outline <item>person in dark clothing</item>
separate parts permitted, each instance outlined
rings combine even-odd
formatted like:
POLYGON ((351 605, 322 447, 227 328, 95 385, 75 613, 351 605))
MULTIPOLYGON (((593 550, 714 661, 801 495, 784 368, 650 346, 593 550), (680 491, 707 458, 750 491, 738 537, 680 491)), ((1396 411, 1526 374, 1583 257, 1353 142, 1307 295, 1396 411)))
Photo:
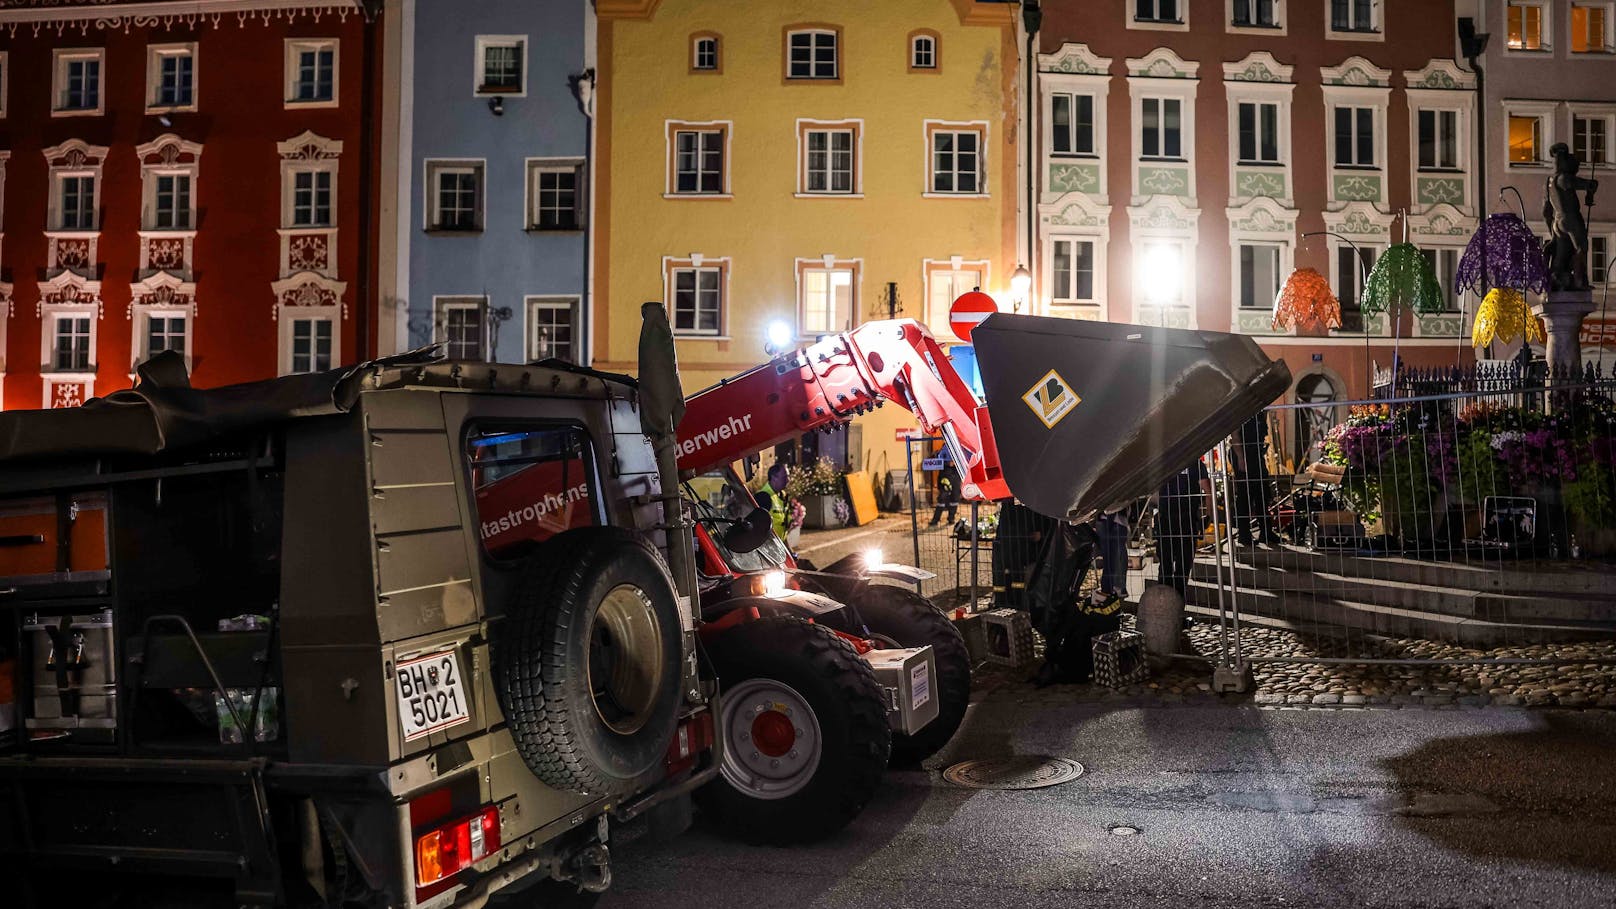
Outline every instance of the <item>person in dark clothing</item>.
POLYGON ((1268 515, 1271 503, 1270 482, 1265 453, 1268 436, 1268 425, 1265 413, 1259 413, 1240 426, 1229 449, 1234 487, 1233 521, 1231 529, 1238 546, 1249 547, 1253 544, 1253 525, 1257 526, 1257 540, 1271 546, 1279 542, 1268 515))
POLYGON ((1198 459, 1189 466, 1169 478, 1159 491, 1156 525, 1160 583, 1173 587, 1187 600, 1187 585, 1194 562, 1196 546, 1206 525, 1206 516, 1211 508, 1212 485, 1204 464, 1198 459))
POLYGON ((1099 552, 1102 562, 1099 589, 1108 602, 1119 601, 1126 597, 1127 559, 1127 542, 1130 534, 1127 509, 1122 508, 1116 511, 1101 514, 1094 520, 1094 529, 1099 543, 1099 552))
POLYGON ((1001 500, 992 548, 992 578, 995 606, 1024 609, 1026 580, 1029 571, 1038 558, 1042 544, 1056 526, 1056 522, 1011 499, 1001 500))
POLYGON ((945 508, 947 512, 947 519, 949 526, 955 522, 960 495, 960 475, 952 459, 945 454, 943 467, 939 472, 937 483, 937 497, 932 517, 928 526, 937 527, 945 508))

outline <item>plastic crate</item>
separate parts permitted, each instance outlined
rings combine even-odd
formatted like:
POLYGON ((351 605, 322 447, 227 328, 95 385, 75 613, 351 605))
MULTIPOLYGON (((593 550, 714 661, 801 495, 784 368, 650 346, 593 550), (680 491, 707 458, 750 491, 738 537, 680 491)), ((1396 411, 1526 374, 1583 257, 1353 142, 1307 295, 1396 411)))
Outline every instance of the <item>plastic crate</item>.
POLYGON ((1002 608, 989 611, 983 614, 984 630, 987 645, 984 654, 986 661, 1000 665, 1019 666, 1032 662, 1034 658, 1033 631, 1028 613, 1014 609, 1002 608))
POLYGON ((1119 688, 1143 681, 1148 677, 1149 667, 1146 658, 1143 635, 1136 632, 1118 631, 1095 636, 1092 641, 1094 683, 1111 688, 1119 688))

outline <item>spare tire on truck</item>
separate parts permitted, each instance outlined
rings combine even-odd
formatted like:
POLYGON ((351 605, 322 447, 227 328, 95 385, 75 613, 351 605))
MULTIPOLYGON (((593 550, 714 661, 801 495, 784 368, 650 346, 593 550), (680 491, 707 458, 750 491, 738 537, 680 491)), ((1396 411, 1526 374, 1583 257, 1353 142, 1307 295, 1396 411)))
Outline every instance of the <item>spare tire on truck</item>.
POLYGON ((858 617, 876 642, 901 648, 932 646, 938 678, 932 684, 938 698, 939 715, 913 735, 894 733, 891 762, 895 766, 910 766, 930 757, 946 745, 961 726, 971 695, 971 663, 969 653, 962 636, 952 621, 929 600, 910 589, 884 584, 870 584, 857 594, 853 603, 858 617))
POLYGON ((566 533, 535 552, 495 640, 496 676, 503 709, 517 750, 530 770, 545 784, 558 789, 596 795, 624 795, 655 781, 675 730, 680 699, 681 626, 675 590, 658 552, 640 536, 618 528, 589 528, 566 533))
POLYGON ((697 793, 704 807, 719 816, 724 829, 753 842, 783 845, 814 841, 842 828, 861 811, 874 792, 887 765, 891 740, 882 690, 871 667, 848 642, 826 628, 792 616, 774 616, 748 622, 722 634, 708 649, 719 676, 723 757, 720 776, 697 793))

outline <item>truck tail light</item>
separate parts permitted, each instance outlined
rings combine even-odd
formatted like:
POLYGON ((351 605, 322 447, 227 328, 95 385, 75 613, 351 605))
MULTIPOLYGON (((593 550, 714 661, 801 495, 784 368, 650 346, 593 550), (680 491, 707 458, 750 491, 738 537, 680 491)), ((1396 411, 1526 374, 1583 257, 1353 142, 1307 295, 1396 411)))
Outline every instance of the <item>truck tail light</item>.
POLYGON ((665 758, 665 768, 669 777, 694 765, 696 756, 712 747, 714 742, 714 720, 710 711, 703 711, 680 722, 665 758))
POLYGON ((415 855, 418 886, 425 887, 443 880, 465 869, 498 851, 500 847, 499 812, 497 806, 488 806, 471 817, 445 825, 418 838, 416 842, 415 855))

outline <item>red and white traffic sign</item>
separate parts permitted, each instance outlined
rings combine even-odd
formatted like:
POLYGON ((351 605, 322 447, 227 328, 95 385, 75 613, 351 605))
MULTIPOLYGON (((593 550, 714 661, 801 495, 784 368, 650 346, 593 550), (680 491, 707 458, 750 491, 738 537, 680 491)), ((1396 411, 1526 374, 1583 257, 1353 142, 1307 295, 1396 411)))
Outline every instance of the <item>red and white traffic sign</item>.
POLYGON ((973 290, 960 295, 951 306, 949 316, 951 330, 960 340, 969 343, 971 333, 978 324, 990 315, 999 311, 997 305, 991 296, 980 291, 973 290))

